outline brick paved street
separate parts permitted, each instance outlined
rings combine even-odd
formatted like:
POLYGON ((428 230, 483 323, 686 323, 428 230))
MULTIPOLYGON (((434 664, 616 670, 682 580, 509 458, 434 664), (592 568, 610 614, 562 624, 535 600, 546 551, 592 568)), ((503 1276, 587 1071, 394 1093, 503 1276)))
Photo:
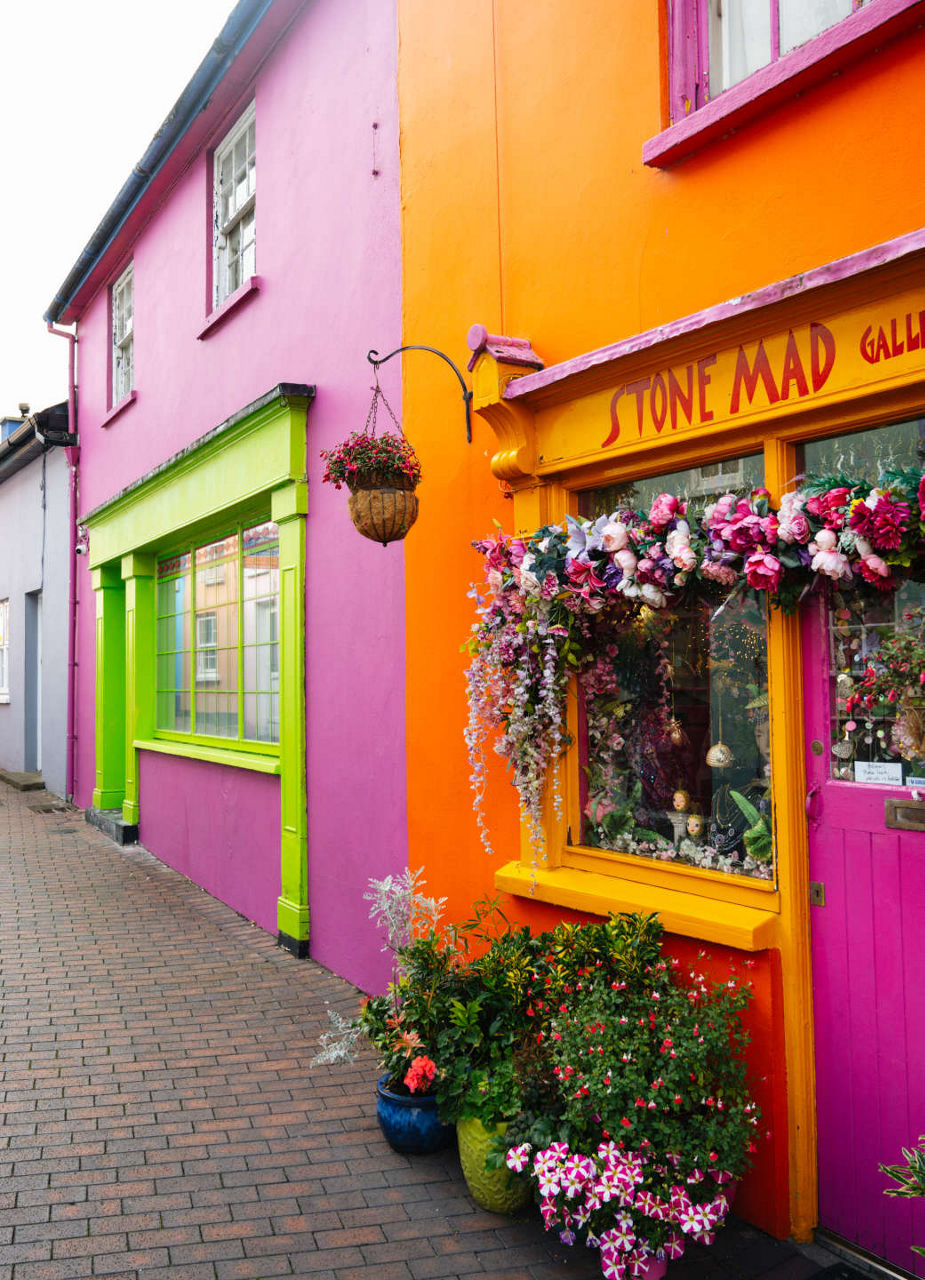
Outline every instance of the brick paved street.
MULTIPOLYGON (((326 1020, 325 1003, 351 1014, 357 991, 327 971, 278 950, 273 940, 137 847, 119 850, 75 811, 40 813, 52 796, 0 789, 0 1280, 159 1280, 263 1280, 280 1275, 322 1280, 420 1280, 477 1275, 526 1280, 600 1276, 595 1256, 561 1247, 544 1234, 534 1211, 515 1221, 482 1212, 469 1201, 454 1153, 406 1159, 390 1150, 376 1127, 372 1055, 349 1066, 309 1067, 326 1020)), ((671 1265, 669 1280, 704 1278, 803 1280, 819 1272, 815 1261, 738 1223, 722 1234, 715 1248, 671 1265)))

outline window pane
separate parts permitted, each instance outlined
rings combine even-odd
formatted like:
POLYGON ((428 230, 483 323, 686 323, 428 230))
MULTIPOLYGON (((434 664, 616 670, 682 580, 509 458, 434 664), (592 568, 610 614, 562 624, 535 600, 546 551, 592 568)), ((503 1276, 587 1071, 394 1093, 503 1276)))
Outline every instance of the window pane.
MULTIPOLYGON (((599 632, 596 661, 579 677, 579 754, 582 767, 582 843, 593 847, 764 879, 774 875, 771 795, 766 616, 764 605, 751 594, 727 601, 723 608, 702 602, 660 611, 644 609, 633 623, 599 632)), ((763 483, 762 458, 758 455, 582 494, 582 515, 613 514, 620 506, 646 510, 657 493, 668 491, 689 499, 689 515, 727 491, 747 492, 763 483)))
POLYGON ((196 716, 195 731, 197 735, 237 738, 238 734, 237 715, 237 696, 197 691, 195 703, 196 716))
POLYGON ((178 732, 190 732, 190 696, 187 691, 173 692, 166 691, 157 693, 157 728, 178 732))
POLYGON ((885 599, 872 601, 854 593, 831 592, 829 615, 829 640, 832 720, 831 727, 831 777, 865 784, 925 786, 925 699, 919 679, 920 667, 891 681, 894 700, 882 693, 865 704, 865 674, 872 669, 879 674, 885 665, 880 645, 904 635, 924 639, 925 585, 910 581, 885 599), (862 700, 849 706, 848 698, 862 700))
POLYGON ((710 0, 710 86, 712 95, 735 84, 771 61, 771 37, 770 0, 710 0))
POLYGON ((782 54, 807 41, 852 14, 852 0, 779 0, 780 50, 782 54))

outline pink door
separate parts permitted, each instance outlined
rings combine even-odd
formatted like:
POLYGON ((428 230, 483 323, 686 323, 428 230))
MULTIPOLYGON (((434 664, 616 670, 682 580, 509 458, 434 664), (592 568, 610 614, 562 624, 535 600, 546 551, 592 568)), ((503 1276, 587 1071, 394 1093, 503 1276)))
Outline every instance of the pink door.
MULTIPOLYGON (((925 819, 925 764, 890 761, 889 732, 845 712, 843 696, 851 685, 846 670, 857 670, 875 644, 877 632, 840 599, 827 606, 818 601, 804 604, 804 638, 807 792, 810 862, 816 1068, 820 1228, 919 1277, 925 1275, 925 1258, 911 1252, 911 1244, 925 1245, 925 1202, 887 1197, 882 1192, 891 1182, 877 1170, 880 1163, 900 1163, 902 1147, 911 1147, 925 1131, 925 833, 901 825, 925 819), (888 818, 887 801, 899 799, 910 807, 888 818), (916 807, 918 773, 922 774, 921 807, 916 807)), ((885 601, 880 616, 901 616, 885 601)))

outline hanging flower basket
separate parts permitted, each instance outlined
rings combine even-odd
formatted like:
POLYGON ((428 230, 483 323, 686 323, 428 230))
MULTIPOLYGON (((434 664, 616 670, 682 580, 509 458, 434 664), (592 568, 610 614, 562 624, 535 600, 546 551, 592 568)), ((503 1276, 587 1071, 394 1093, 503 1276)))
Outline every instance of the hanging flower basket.
POLYGON ((364 429, 353 433, 333 449, 322 451, 321 456, 326 463, 323 480, 339 488, 345 483, 352 493, 347 504, 354 525, 363 536, 386 545, 390 542, 403 539, 417 518, 419 502, 414 491, 421 478, 421 466, 413 447, 404 435, 378 383, 377 377, 371 406, 364 429), (380 435, 376 435, 376 416, 380 397, 397 430, 380 435))
POLYGON ((345 479, 351 493, 347 504, 354 526, 363 536, 386 545, 390 542, 403 539, 417 518, 419 506, 417 497, 414 491, 416 482, 402 472, 376 470, 357 472, 345 479))

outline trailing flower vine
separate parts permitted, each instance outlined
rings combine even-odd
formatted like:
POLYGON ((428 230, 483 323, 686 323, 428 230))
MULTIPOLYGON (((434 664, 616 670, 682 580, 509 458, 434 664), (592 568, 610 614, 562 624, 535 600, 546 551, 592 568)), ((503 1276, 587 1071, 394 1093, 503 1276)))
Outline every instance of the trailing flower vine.
POLYGON ((699 599, 717 607, 747 591, 789 613, 828 579, 842 591, 885 593, 925 571, 925 477, 920 469, 886 470, 876 484, 843 476, 809 476, 774 509, 769 492, 761 487, 745 496, 729 492, 697 513, 682 496, 660 493, 647 512, 623 507, 591 521, 566 517, 565 526, 545 526, 527 538, 497 537, 472 544, 485 558, 485 589, 474 589, 478 615, 469 640, 467 743, 475 807, 483 843, 492 849, 482 814, 485 783, 484 744, 495 734, 494 750, 507 759, 536 851, 543 847, 543 803, 549 777, 556 811, 562 811, 555 763, 567 741, 565 699, 572 674, 594 681, 593 667, 604 645, 625 643, 634 630, 646 629, 657 644, 655 618, 699 599))

